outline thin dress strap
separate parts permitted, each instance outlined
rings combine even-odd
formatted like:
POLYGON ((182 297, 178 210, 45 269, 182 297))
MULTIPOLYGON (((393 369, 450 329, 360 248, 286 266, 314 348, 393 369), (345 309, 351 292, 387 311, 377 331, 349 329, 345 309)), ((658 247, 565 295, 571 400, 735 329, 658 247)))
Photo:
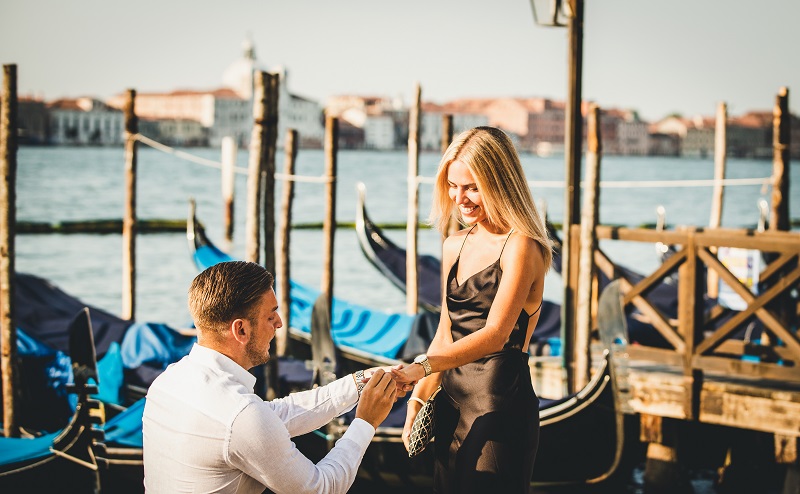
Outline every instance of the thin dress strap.
POLYGON ((460 258, 460 255, 467 240, 468 236, 471 232, 477 225, 477 222, 468 232, 465 236, 465 240, 464 240, 460 249, 458 255, 457 259, 460 258))
POLYGON ((509 233, 501 249, 500 256, 497 258, 500 259, 500 257, 501 257, 508 240, 513 232, 513 228, 509 233))

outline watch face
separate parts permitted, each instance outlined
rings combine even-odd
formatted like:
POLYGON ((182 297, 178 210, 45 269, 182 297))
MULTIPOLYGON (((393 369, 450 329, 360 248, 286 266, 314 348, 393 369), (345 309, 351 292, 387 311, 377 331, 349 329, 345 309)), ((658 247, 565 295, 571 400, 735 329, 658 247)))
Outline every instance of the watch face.
POLYGON ((414 360, 414 363, 420 363, 427 359, 427 356, 423 354, 422 355, 418 355, 414 360))

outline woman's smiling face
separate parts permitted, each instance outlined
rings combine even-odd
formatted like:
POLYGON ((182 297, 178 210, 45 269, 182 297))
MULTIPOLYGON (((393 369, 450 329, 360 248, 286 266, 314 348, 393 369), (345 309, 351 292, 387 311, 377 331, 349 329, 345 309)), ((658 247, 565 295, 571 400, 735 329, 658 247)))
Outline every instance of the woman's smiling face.
POLYGON ((481 195, 478 189, 477 184, 468 166, 460 161, 456 160, 448 167, 448 175, 449 195, 458 207, 465 223, 471 225, 481 222, 487 219, 487 215, 484 209, 481 195))

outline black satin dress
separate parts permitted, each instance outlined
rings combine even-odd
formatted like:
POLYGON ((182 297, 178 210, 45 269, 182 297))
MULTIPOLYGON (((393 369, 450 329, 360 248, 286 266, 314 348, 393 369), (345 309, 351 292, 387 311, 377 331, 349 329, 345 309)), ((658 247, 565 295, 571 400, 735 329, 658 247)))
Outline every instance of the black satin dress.
MULTIPOLYGON (((488 355, 476 361, 442 373, 442 392, 438 393, 435 414, 435 460, 434 493, 445 494, 528 493, 539 437, 538 399, 532 387, 527 354, 523 347, 530 316, 523 309, 502 351, 488 355)), ((483 328, 502 276, 499 257, 496 262, 459 284, 455 278, 461 253, 449 272, 447 280, 447 305, 452 325, 451 330, 455 341, 483 328)))

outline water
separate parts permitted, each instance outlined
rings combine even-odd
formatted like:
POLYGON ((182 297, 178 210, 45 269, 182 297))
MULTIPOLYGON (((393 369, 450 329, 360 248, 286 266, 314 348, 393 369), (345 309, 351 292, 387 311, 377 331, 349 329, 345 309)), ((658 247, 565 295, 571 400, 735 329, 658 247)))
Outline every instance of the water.
MULTIPOLYGON (((124 157, 122 148, 22 147, 18 153, 17 216, 19 221, 58 221, 123 217, 124 204, 124 157)), ((44 277, 85 302, 119 315, 121 308, 122 239, 120 235, 17 235, 17 270, 44 277)), ((221 246, 223 237, 220 172, 143 146, 139 147, 137 208, 139 218, 186 218, 190 196, 196 198, 199 215, 211 239, 221 246)), ((181 233, 140 234, 137 241, 137 319, 183 326, 190 321, 185 299, 187 287, 197 272, 191 260, 185 235, 181 233)), ((337 221, 354 222, 356 203, 356 181, 367 184, 367 204, 372 219, 378 223, 405 222, 407 158, 406 152, 341 151, 338 156, 337 221)), ((603 189, 601 193, 600 222, 633 226, 655 222, 657 205, 666 206, 668 225, 707 225, 711 206, 711 187, 684 188, 603 189)), ((335 240, 334 277, 335 296, 369 306, 403 312, 405 305, 404 295, 372 267, 360 251, 353 229, 338 229, 335 240)), ((601 180, 668 180, 713 178, 713 160, 645 157, 603 157, 601 180)), ((292 278, 304 284, 319 286, 322 267, 322 230, 296 230, 292 232, 291 259, 292 278)), ((726 188, 722 226, 754 226, 758 220, 757 200, 769 198, 770 188, 749 186, 726 188)), ((294 223, 321 223, 324 217, 323 184, 295 183, 294 223)), ((651 272, 658 263, 651 245, 603 241, 600 246, 616 261, 643 272, 651 272)), ((563 159, 521 156, 528 179, 544 181, 564 180, 563 159)), ((238 174, 236 181, 235 228, 232 255, 244 257, 246 175, 238 174)), ((767 161, 729 159, 728 178, 769 177, 773 164, 767 161)), ((297 157, 296 174, 320 176, 325 166, 322 150, 301 150, 297 157)), ((533 186, 535 200, 546 202, 550 217, 559 222, 563 215, 563 190, 533 186)), ((419 253, 439 256, 440 243, 437 231, 420 230, 419 253)), ((423 153, 420 158, 420 175, 432 176, 438 164, 438 153, 423 153)), ((561 296, 561 281, 556 275, 547 275, 545 298, 558 302, 561 296)), ((424 221, 429 211, 432 186, 423 184, 420 191, 420 216, 424 221)), ((800 218, 800 189, 795 178, 790 194, 791 218, 800 218)), ((218 161, 221 153, 213 149, 188 149, 190 153, 218 161)), ((405 230, 390 230, 386 233, 401 245, 405 245, 405 230)), ((238 167, 247 168, 247 151, 238 154, 238 167)), ((283 170, 283 152, 277 154, 277 170, 283 170)), ((800 165, 792 164, 791 175, 799 177, 800 165)))

